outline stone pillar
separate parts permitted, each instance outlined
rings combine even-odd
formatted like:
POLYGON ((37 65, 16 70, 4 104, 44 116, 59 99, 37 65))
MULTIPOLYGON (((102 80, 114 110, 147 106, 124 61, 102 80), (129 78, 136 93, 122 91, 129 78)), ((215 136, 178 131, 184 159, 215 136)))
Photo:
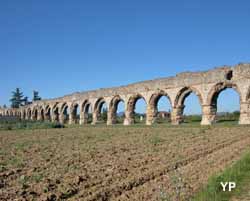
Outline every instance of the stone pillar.
POLYGON ((58 122, 58 114, 55 114, 53 111, 51 114, 51 118, 52 122, 58 122))
POLYGON ((84 124, 84 112, 81 111, 80 114, 79 124, 81 125, 84 124))
POLYGON ((25 120, 25 116, 26 118, 25 113, 26 112, 22 112, 21 115, 21 120, 25 120))
POLYGON ((239 124, 250 124, 250 103, 245 102, 241 102, 243 103, 240 103, 240 113, 239 124))
POLYGON ((71 124, 75 124, 74 115, 73 111, 71 112, 70 110, 69 117, 69 122, 68 122, 71 126, 71 124))
POLYGON ((107 116, 107 125, 112 125, 116 123, 116 115, 112 108, 111 107, 108 111, 107 116))
POLYGON ((59 115, 59 121, 61 124, 65 124, 66 122, 66 116, 62 111, 59 115))
POLYGON ((92 114, 92 120, 91 124, 94 125, 98 122, 98 112, 96 111, 95 110, 92 114))
POLYGON ((110 106, 108 110, 107 117, 107 125, 112 125, 117 123, 117 118, 116 114, 117 110, 117 105, 119 104, 114 104, 110 106))
POLYGON ((178 107, 174 107, 171 113, 171 121, 172 125, 178 125, 183 122, 183 111, 185 106, 180 106, 178 107))
POLYGON ((80 115, 80 124, 82 125, 83 124, 87 124, 88 122, 88 113, 81 112, 80 115))
POLYGON ((134 118, 132 113, 134 112, 132 111, 128 111, 126 108, 125 113, 124 125, 129 125, 134 124, 134 118))
POLYGON ((50 114, 46 113, 44 115, 44 119, 45 121, 49 121, 50 119, 50 114))
POLYGON ((152 125, 155 121, 156 114, 157 112, 155 108, 149 104, 148 103, 146 114, 146 125, 152 125))
POLYGON ((35 114, 31 113, 31 120, 34 121, 35 119, 34 115, 35 114))
POLYGON ((216 115, 216 107, 209 105, 202 105, 202 118, 201 125, 212 125, 210 124, 214 123, 216 115))
POLYGON ((54 114, 51 114, 51 122, 56 122, 56 119, 54 114))
POLYGON ((38 111, 37 114, 37 120, 40 121, 42 120, 41 112, 38 111))

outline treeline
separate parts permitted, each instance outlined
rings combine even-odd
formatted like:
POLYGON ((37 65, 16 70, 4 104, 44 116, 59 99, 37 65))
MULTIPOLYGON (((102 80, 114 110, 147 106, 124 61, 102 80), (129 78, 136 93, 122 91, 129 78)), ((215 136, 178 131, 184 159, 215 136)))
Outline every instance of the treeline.
MULTIPOLYGON (((39 92, 34 90, 33 92, 33 96, 32 101, 29 101, 27 96, 25 96, 24 97, 23 92, 21 92, 20 88, 16 88, 15 91, 12 91, 12 95, 10 100, 9 100, 11 104, 11 108, 19 108, 20 106, 24 106, 30 104, 34 101, 42 100, 41 99, 40 95, 39 97, 39 92)), ((7 106, 5 105, 3 105, 3 108, 7 108, 7 106)))

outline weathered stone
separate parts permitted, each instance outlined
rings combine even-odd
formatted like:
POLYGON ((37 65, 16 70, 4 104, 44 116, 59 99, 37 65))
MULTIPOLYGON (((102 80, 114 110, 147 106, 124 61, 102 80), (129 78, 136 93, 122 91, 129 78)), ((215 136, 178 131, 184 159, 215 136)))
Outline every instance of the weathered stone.
POLYGON ((183 120, 184 101, 187 96, 193 92, 198 96, 202 109, 202 125, 209 125, 214 122, 217 109, 217 99, 221 91, 227 88, 232 88, 236 90, 240 98, 240 115, 239 124, 250 124, 250 64, 239 64, 233 67, 225 66, 202 72, 186 72, 178 74, 175 77, 163 78, 130 84, 126 86, 116 87, 71 94, 63 97, 52 99, 36 101, 31 104, 18 109, 4 108, 0 108, 0 116, 16 116, 22 119, 41 120, 65 123, 67 119, 69 124, 75 123, 84 124, 88 123, 88 111, 92 110, 92 124, 96 124, 99 120, 102 106, 105 102, 108 110, 107 119, 107 124, 112 125, 116 123, 116 118, 117 106, 120 101, 123 101, 125 105, 125 114, 124 125, 130 125, 134 123, 134 112, 136 101, 142 97, 147 104, 146 115, 146 124, 150 125, 154 123, 157 113, 157 104, 160 97, 165 95, 169 100, 172 107, 171 118, 172 124, 180 124, 183 120), (77 108, 81 111, 77 115, 77 108), (79 120, 76 119, 79 115, 79 120))

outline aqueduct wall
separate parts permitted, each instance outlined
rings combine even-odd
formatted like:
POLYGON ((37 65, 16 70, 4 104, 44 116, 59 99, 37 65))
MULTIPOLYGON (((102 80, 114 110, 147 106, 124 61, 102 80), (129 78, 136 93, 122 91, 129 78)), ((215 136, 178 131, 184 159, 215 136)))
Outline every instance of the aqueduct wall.
MULTIPOLYGON (((236 90, 240 98, 240 115, 239 124, 250 124, 250 64, 239 64, 235 66, 226 66, 213 69, 208 71, 198 72, 186 72, 175 75, 177 76, 140 82, 125 86, 101 89, 73 94, 58 98, 36 101, 29 105, 23 106, 17 109, 5 108, 0 108, 0 115, 5 116, 16 116, 22 119, 58 121, 64 124, 66 116, 66 110, 69 111, 68 118, 69 116, 68 124, 78 123, 76 111, 78 107, 80 111, 80 115, 79 124, 87 124, 88 109, 92 107, 92 124, 96 124, 100 115, 102 105, 106 103, 108 111, 107 120, 107 124, 111 125, 116 123, 116 116, 117 106, 120 101, 123 101, 125 105, 125 114, 124 125, 129 125, 134 123, 134 114, 135 104, 138 99, 143 98, 147 104, 146 115, 146 124, 151 125, 155 121, 157 113, 157 102, 161 96, 165 96, 169 99, 172 108, 171 115, 171 120, 172 124, 180 124, 183 120, 184 101, 186 97, 193 92, 198 96, 202 110, 202 125, 209 125, 214 122, 217 109, 217 99, 220 92, 227 88, 232 88, 236 90)), ((227 100, 224 100, 226 105, 227 100)))

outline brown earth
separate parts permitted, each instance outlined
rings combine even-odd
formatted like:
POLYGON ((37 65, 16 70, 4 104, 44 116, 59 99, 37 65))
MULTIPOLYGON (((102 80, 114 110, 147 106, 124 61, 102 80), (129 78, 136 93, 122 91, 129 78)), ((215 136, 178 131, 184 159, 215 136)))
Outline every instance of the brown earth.
POLYGON ((0 200, 84 200, 89 201, 104 200, 138 200, 148 201, 161 200, 187 200, 206 183, 209 176, 220 171, 237 160, 250 144, 250 127, 237 126, 233 127, 166 127, 162 126, 156 127, 101 127, 91 127, 56 129, 4 131, 0 131, 0 200))

